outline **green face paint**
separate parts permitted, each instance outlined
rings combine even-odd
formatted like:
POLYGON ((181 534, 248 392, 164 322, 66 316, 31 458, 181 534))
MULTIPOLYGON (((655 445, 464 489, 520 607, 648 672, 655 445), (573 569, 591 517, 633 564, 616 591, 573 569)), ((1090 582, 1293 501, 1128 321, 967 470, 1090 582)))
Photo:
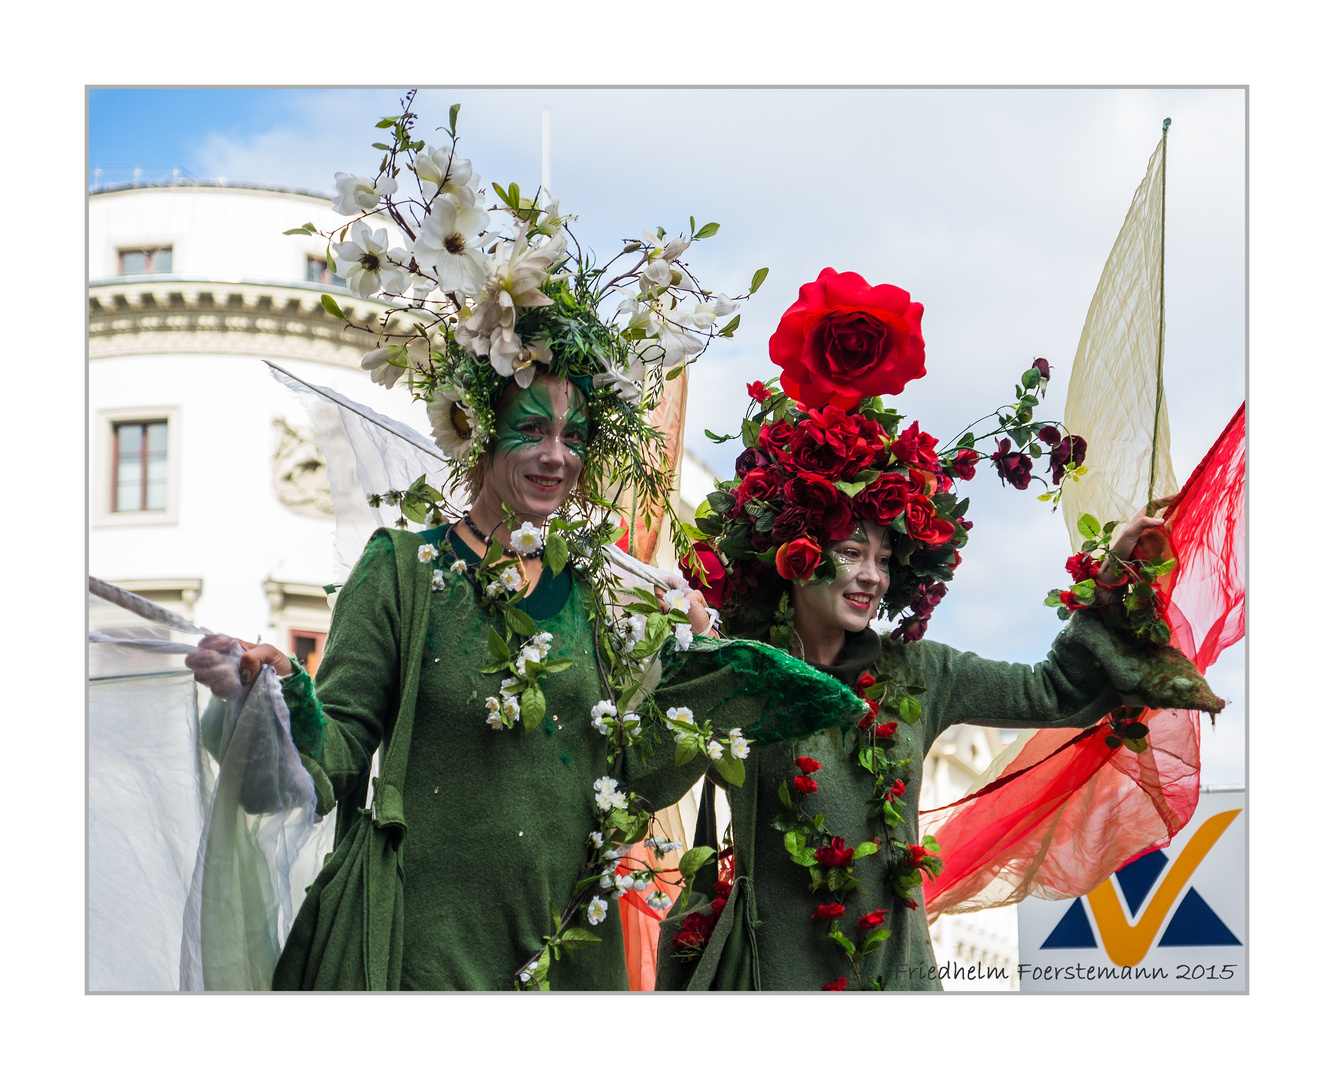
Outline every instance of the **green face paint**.
POLYGON ((495 450, 498 457, 534 449, 551 433, 558 433, 567 449, 582 461, 587 449, 588 435, 587 405, 581 393, 572 388, 569 397, 569 405, 564 417, 557 418, 549 387, 545 380, 537 380, 530 387, 520 390, 502 407, 497 416, 495 450))

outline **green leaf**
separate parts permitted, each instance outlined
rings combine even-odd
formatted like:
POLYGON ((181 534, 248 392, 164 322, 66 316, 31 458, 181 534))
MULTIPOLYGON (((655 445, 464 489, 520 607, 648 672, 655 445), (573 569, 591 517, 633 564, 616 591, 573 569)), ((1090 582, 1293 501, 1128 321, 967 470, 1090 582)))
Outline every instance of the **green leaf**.
POLYGON ((867 841, 856 845, 853 856, 854 860, 876 853, 880 850, 879 845, 872 841, 867 841))
POLYGON ((839 930, 832 930, 828 937, 829 940, 837 944, 844 949, 845 953, 850 957, 855 953, 856 949, 852 942, 839 930))
POLYGON ((573 926, 558 937, 555 942, 570 951, 576 951, 600 943, 601 939, 591 931, 573 926))
POLYGON ((880 947, 891 937, 891 930, 887 927, 881 926, 873 931, 864 938, 862 945, 862 952, 870 952, 874 948, 880 947))
POLYGON ((933 836, 928 834, 922 837, 921 841, 921 845, 927 850, 934 853, 938 853, 942 850, 939 844, 933 836))
POLYGON ((1035 368, 1030 368, 1023 373, 1021 380, 1024 388, 1030 390, 1036 387, 1041 379, 1041 374, 1039 370, 1035 368))
POLYGON ((905 696, 898 705, 900 715, 904 721, 910 724, 914 723, 920 718, 922 711, 921 704, 915 697, 905 696))
POLYGON ((1094 539, 1098 537, 1101 531, 1097 520, 1092 514, 1083 514, 1078 520, 1077 526, 1081 535, 1088 539, 1094 539))
POLYGON ((521 717, 526 731, 532 731, 540 724, 546 713, 546 701, 545 696, 541 688, 536 686, 529 686, 523 692, 520 699, 521 717))
POLYGON ((452 136, 456 134, 456 125, 457 117, 461 108, 461 103, 456 103, 450 107, 449 114, 449 131, 452 136))
POLYGON ((752 278, 749 291, 751 294, 755 293, 767 277, 769 271, 767 267, 756 271, 752 278))
POLYGON ((855 498, 867 486, 865 482, 853 482, 840 480, 835 482, 835 487, 842 492, 851 498, 855 498))
POLYGON ((405 493, 400 502, 400 510, 406 517, 419 524, 424 523, 429 509, 429 504, 419 497, 410 493, 405 493))
POLYGON ((676 743, 675 758, 674 757, 675 766, 679 767, 687 763, 695 757, 698 752, 698 747, 693 738, 688 738, 676 743))
POLYGON ((534 636, 538 631, 532 618, 525 612, 513 606, 506 606, 504 613, 504 619, 508 629, 521 637, 526 638, 534 636))
POLYGON ((726 754, 714 763, 714 770, 729 784, 736 787, 743 786, 745 779, 745 771, 743 762, 726 754))
POLYGON ((666 376, 666 381, 672 381, 681 376, 684 372, 686 368, 686 364, 682 364, 670 370, 666 376))
POLYGON ((792 803, 786 780, 780 783, 778 791, 778 796, 781 804, 786 808, 792 810, 792 803))
POLYGON ((375 127, 378 129, 386 129, 394 126, 398 121, 400 117, 386 117, 376 123, 375 127))
POLYGON ((506 642, 500 635, 493 625, 489 630, 488 650, 498 660, 503 660, 507 665, 512 655, 506 642))
POLYGON ((555 674, 563 671, 570 667, 574 662, 571 657, 543 662, 541 665, 543 672, 547 674, 555 674))
POLYGON ((757 444, 760 431, 762 426, 758 420, 754 419, 743 419, 741 426, 741 432, 743 440, 746 446, 752 447, 757 444))
POLYGON ((714 222, 710 222, 701 227, 694 235, 694 239, 704 239, 712 236, 716 234, 720 227, 719 223, 714 222))
POLYGON ((347 318, 343 311, 336 301, 329 294, 321 294, 321 303, 324 310, 334 317, 338 319, 346 321, 347 318))
POLYGON ((312 235, 317 231, 315 227, 312 223, 307 223, 302 226, 284 231, 282 235, 312 235))
POLYGON ((800 851, 805 849, 807 845, 806 836, 802 831, 795 829, 785 832, 784 841, 785 847, 790 854, 795 854, 800 851))
POLYGON ((501 200, 507 205, 511 205, 508 192, 497 183, 493 182, 493 188, 501 200))
POLYGON ((373 148, 388 152, 393 150, 395 148, 385 144, 377 142, 371 144, 373 148))
POLYGON ((741 321, 741 317, 737 313, 719 332, 719 336, 723 338, 732 338, 741 321))
POLYGON ((816 860, 813 852, 809 848, 805 848, 791 855, 793 861, 802 866, 810 867, 816 865, 816 860))
POLYGON ((701 868, 707 864, 716 854, 713 848, 704 845, 700 845, 691 848, 682 854, 678 867, 678 871, 687 882, 691 882, 701 868))
POLYGON ((705 435, 715 443, 721 444, 740 437, 736 435, 726 435, 720 436, 705 428, 705 435))

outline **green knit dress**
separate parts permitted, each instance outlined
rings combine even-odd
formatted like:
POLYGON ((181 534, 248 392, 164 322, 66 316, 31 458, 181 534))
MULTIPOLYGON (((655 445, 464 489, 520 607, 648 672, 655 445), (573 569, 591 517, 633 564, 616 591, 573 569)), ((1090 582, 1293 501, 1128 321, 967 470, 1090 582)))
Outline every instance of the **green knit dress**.
MULTIPOLYGON (((825 815, 825 828, 851 846, 876 836, 881 826, 866 817, 873 779, 857 762, 855 733, 833 729, 787 744, 759 748, 755 785, 729 791, 737 859, 737 883, 702 955, 683 960, 672 940, 689 911, 707 913, 713 896, 701 880, 685 909, 673 909, 660 929, 658 990, 819 990, 844 978, 856 990, 852 969, 840 950, 824 938, 829 925, 810 916, 830 896, 810 892, 808 870, 790 860, 782 832, 771 825, 781 812, 778 787, 801 774, 793 759, 800 755, 821 761, 817 791, 802 800, 807 813, 825 815)), ((918 809, 924 756, 939 734, 954 723, 1012 727, 1083 727, 1095 722, 1131 692, 1153 705, 1171 698, 1186 699, 1204 685, 1159 651, 1151 653, 1108 630, 1096 617, 1080 614, 1057 636, 1047 660, 1035 666, 989 661, 927 640, 906 644, 867 631, 850 636, 835 666, 820 669, 850 686, 866 671, 929 688, 921 698, 924 712, 916 724, 899 723, 891 758, 912 758, 902 822, 892 835, 906 843, 918 843, 918 809)), ((864 983, 877 977, 885 990, 940 990, 921 891, 914 889, 917 909, 909 909, 895 894, 887 879, 889 844, 880 852, 856 861, 855 872, 866 892, 849 901, 841 925, 855 943, 857 916, 885 908, 890 939, 860 965, 864 983)))
MULTIPOLYGON (((608 772, 607 740, 592 727, 590 708, 605 696, 595 664, 585 585, 567 569, 555 578, 546 570, 533 594, 515 603, 553 636, 551 656, 576 662, 545 680, 547 718, 535 731, 491 729, 484 700, 499 693, 502 674, 483 675, 490 626, 504 630, 500 618, 481 607, 471 579, 445 569, 445 588, 430 594, 402 803, 405 828, 396 866, 402 894, 401 930, 389 947, 386 989, 503 990, 552 931, 552 907, 564 908, 572 894, 596 820, 593 783, 608 772)), ((295 739, 320 794, 320 813, 363 800, 372 754, 391 738, 398 709, 405 612, 414 608, 402 592, 429 589, 431 566, 410 566, 421 543, 446 544, 446 528, 420 533, 377 532, 340 592, 314 695, 302 673, 285 685, 295 739)), ((697 638, 699 656, 682 652, 657 690, 659 706, 685 705, 699 718, 717 713, 762 741, 810 731, 820 722, 846 722, 861 710, 855 696, 829 678, 798 670, 787 656, 761 646, 725 647, 697 638), (776 669, 788 680, 788 694, 771 708, 767 695, 776 669)), ((551 989, 628 989, 618 905, 612 903, 605 921, 591 928, 602 942, 552 962, 551 989)), ((705 770, 707 758, 675 769, 672 740, 665 738, 646 761, 632 754, 620 780, 660 808, 680 798, 705 770)), ((313 896, 303 906, 274 977, 274 989, 331 988, 307 953, 320 916, 313 896)), ((362 948, 335 928, 324 952, 362 948)), ((453 550, 467 562, 477 561, 470 548, 454 537, 453 550)))

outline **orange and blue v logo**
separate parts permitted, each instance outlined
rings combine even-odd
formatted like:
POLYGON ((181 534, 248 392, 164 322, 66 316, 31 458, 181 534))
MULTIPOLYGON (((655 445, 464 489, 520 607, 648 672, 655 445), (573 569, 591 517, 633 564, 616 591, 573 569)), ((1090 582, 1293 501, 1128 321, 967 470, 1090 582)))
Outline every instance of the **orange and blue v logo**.
MULTIPOLYGON (((1163 851, 1150 851, 1115 873, 1134 923, 1127 918, 1110 877, 1086 895, 1108 958, 1118 966, 1135 966, 1146 956, 1175 901, 1190 881, 1191 876, 1241 810, 1235 808, 1210 817, 1195 832, 1170 867, 1163 851)), ((1158 946, 1240 945, 1239 941, 1193 887, 1189 889, 1158 942, 1158 946)), ((1077 899, 1039 948, 1044 949, 1097 948, 1081 899, 1077 899)))

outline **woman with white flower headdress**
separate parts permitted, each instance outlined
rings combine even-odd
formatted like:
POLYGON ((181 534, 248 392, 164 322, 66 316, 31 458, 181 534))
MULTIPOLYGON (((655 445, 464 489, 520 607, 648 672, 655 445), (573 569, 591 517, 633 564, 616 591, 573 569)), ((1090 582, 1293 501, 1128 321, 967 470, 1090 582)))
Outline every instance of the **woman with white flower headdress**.
MULTIPOLYGON (((499 187, 511 236, 494 245, 476 176, 455 152, 412 143, 408 110, 393 122, 422 198, 397 201, 386 183, 399 170, 391 154, 378 180, 340 180, 340 199, 382 198, 397 221, 417 223, 412 255, 354 231, 350 259, 382 281, 401 275, 430 354, 407 373, 413 395, 425 402, 437 443, 452 463, 438 490, 423 477, 406 491, 384 493, 427 530, 378 530, 340 591, 316 682, 272 645, 245 646, 240 678, 248 682, 267 663, 283 678, 292 736, 318 792, 320 814, 339 808, 337 845, 297 916, 272 981, 278 989, 626 989, 617 899, 633 888, 657 911, 671 903, 661 884, 688 885, 712 850, 688 851, 673 869, 628 858, 632 847, 651 832, 652 811, 677 801, 709 765, 740 782, 751 742, 781 739, 858 715, 857 698, 826 677, 800 672, 778 651, 750 642, 728 645, 708 636, 714 619, 697 590, 646 590, 616 575, 614 565, 636 566, 609 545, 622 530, 620 505, 668 507, 672 476, 648 417, 668 374, 707 344, 709 320, 687 327, 677 309, 704 296, 679 259, 691 239, 641 244, 635 268, 606 282, 609 271, 570 255, 565 218, 499 187), (630 282, 636 299, 630 327, 599 314, 601 299, 630 282), (715 732, 710 719, 726 706, 728 726, 715 732), (381 761, 366 811, 372 755, 381 761)), ((227 697, 229 639, 206 639, 188 661, 200 679, 227 697)), ((390 338, 363 363, 376 381, 391 387, 407 370, 407 349, 390 338)), ((651 854, 675 854, 671 842, 652 840, 651 854)))
MULTIPOLYGON (((1148 729, 1137 720, 1143 706, 1219 710, 1222 705, 1187 658, 1169 647, 1157 604, 1141 591, 1172 568, 1152 554, 1141 557, 1136 543, 1164 521, 1139 515, 1116 535, 1095 524, 1085 551, 1068 566, 1078 583, 1058 600, 1069 624, 1037 666, 992 662, 921 638, 946 590, 972 526, 956 484, 973 476, 980 458, 971 431, 945 447, 880 401, 925 374, 920 305, 894 285, 871 286, 858 275, 826 269, 800 292, 770 341, 771 358, 782 368, 781 389, 754 382, 736 479, 720 483, 698 525, 710 538, 697 544, 688 571, 721 611, 724 630, 770 640, 862 696, 864 713, 855 724, 757 750, 747 786, 730 789, 734 850, 710 890, 699 886, 662 925, 658 989, 789 990, 940 989, 921 888, 950 855, 917 830, 923 759, 935 738, 951 724, 1081 728, 1111 717, 1099 730, 1119 752, 1143 752, 1148 729), (899 624, 883 636, 868 626, 877 614, 899 624)), ((1001 428, 1023 448, 1047 442, 1054 485, 1083 458, 1083 439, 1032 418, 1038 397, 1027 394, 1050 374, 1043 361, 1022 376, 1023 396, 1001 419, 1001 428)), ((991 457, 1003 479, 1027 488, 1033 462, 1006 440, 991 457)))

